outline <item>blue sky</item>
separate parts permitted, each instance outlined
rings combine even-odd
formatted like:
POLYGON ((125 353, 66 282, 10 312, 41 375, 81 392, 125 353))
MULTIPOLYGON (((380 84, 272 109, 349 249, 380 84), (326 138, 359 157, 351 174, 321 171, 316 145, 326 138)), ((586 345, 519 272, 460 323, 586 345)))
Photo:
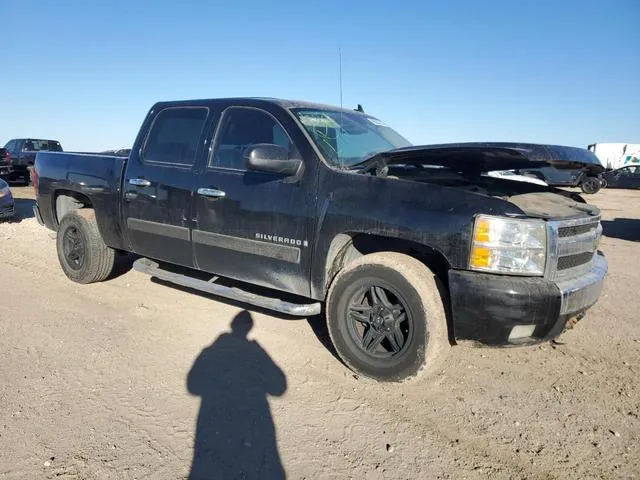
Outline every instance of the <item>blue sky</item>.
POLYGON ((4 67, 0 82, 0 145, 13 137, 29 136, 60 139, 65 149, 90 151, 130 146, 148 109, 155 101, 230 96, 272 96, 339 104, 338 48, 342 49, 344 105, 354 107, 360 102, 366 111, 386 121, 416 144, 479 140, 526 141, 584 146, 589 143, 613 141, 640 142, 640 2, 634 0, 582 1, 364 1, 360 0, 290 1, 100 1, 0 0, 1 41, 0 60, 4 67))

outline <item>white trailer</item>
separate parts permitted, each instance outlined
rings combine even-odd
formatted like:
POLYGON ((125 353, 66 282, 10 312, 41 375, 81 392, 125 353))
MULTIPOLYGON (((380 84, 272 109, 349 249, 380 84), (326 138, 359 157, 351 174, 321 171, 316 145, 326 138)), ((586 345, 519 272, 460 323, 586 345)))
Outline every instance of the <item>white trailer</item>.
POLYGON ((587 146, 588 150, 592 151, 598 158, 604 167, 608 169, 616 169, 628 164, 640 163, 640 143, 597 143, 587 146))

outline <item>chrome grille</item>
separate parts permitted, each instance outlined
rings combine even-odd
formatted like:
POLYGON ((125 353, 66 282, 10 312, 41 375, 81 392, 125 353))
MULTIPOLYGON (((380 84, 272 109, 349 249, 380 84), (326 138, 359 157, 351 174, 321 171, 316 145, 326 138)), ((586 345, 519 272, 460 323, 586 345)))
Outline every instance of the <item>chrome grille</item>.
POLYGON ((564 280, 584 275, 590 271, 595 260, 595 255, 602 232, 599 216, 561 221, 548 221, 548 253, 545 277, 554 280, 564 280))
POLYGON ((585 225, 566 226, 558 228, 558 234, 559 238, 561 238, 573 236, 586 233, 590 231, 594 226, 591 224, 583 224, 585 225))
POLYGON ((558 271, 577 267, 591 261, 593 257, 594 253, 592 252, 583 252, 578 254, 563 256, 558 258, 557 267, 558 271))

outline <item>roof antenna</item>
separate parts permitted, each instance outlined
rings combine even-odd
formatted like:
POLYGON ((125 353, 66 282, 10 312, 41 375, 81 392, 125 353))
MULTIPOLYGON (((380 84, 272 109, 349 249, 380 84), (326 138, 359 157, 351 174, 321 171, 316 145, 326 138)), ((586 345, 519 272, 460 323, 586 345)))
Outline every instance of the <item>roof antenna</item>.
POLYGON ((339 153, 343 127, 343 98, 342 75, 342 59, 341 48, 338 49, 339 57, 339 82, 340 104, 340 123, 339 127, 337 131, 336 140, 336 152, 340 166, 341 168, 345 168, 339 153))
POLYGON ((343 99, 342 78, 342 61, 341 48, 339 48, 339 85, 340 103, 340 107, 342 110, 343 106, 343 99))

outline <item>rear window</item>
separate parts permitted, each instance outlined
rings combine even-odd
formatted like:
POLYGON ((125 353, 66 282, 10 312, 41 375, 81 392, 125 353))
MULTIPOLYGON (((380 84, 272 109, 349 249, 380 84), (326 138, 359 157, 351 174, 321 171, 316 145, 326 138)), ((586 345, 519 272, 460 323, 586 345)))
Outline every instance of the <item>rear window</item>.
POLYGON ((195 163, 196 156, 208 112, 206 107, 178 107, 164 109, 156 116, 151 127, 141 159, 146 162, 191 166, 195 163))
POLYGON ((58 141, 46 140, 41 140, 29 139, 25 141, 23 147, 23 151, 62 151, 61 145, 58 141))

